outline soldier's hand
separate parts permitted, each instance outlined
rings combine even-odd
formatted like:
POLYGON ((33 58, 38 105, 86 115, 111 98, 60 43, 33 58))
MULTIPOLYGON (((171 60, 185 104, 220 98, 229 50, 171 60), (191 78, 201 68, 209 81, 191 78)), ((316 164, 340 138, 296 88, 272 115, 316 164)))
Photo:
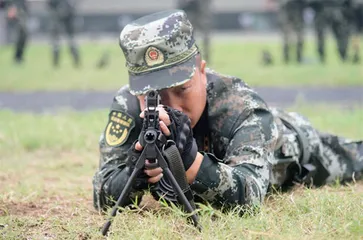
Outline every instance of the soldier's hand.
MULTIPOLYGON (((167 112, 164 106, 163 105, 159 105, 157 108, 157 110, 159 113, 159 120, 160 128, 163 134, 168 137, 171 133, 168 127, 171 123, 171 121, 167 112)), ((143 118, 144 118, 144 112, 143 110, 140 114, 140 117, 143 118)))
MULTIPOLYGON (((167 127, 171 124, 168 113, 166 111, 162 105, 160 105, 156 108, 159 112, 159 116, 160 122, 159 122, 162 133, 166 136, 170 136, 170 131, 167 127)), ((146 159, 145 164, 146 169, 144 171, 145 174, 149 176, 148 182, 151 183, 155 183, 159 181, 163 176, 163 170, 159 167, 151 169, 152 168, 148 168, 148 165, 150 165, 150 162, 146 159)), ((138 141, 135 145, 136 150, 141 152, 143 148, 139 142, 138 141)), ((140 115, 141 118, 144 118, 144 110, 140 115)))
MULTIPOLYGON (((162 177, 163 176, 161 167, 155 168, 148 167, 150 166, 150 162, 147 160, 145 160, 145 167, 144 172, 139 173, 137 177, 133 186, 136 189, 145 189, 148 187, 148 183, 155 183, 159 181, 162 177)), ((130 174, 134 171, 135 167, 135 165, 137 162, 142 152, 143 147, 142 147, 138 141, 135 141, 131 147, 128 151, 128 159, 126 163, 126 164, 129 168, 130 172, 130 174)))
MULTIPOLYGON (((149 177, 148 180, 149 183, 157 183, 163 176, 163 171, 161 167, 153 168, 149 167, 151 163, 146 158, 145 162, 145 166, 144 173, 149 177)), ((135 150, 139 152, 140 152, 144 149, 143 148, 139 142, 137 141, 135 145, 135 150)))
MULTIPOLYGON (((159 181, 163 176, 163 172, 162 168, 158 167, 157 168, 153 168, 147 167, 151 165, 150 164, 149 160, 145 160, 145 166, 144 173, 149 177, 148 180, 149 183, 155 183, 159 181)), ((135 145, 135 150, 139 152, 141 152, 143 148, 139 142, 137 140, 137 142, 135 145)))
POLYGON ((196 142, 193 136, 193 133, 191 125, 191 121, 187 115, 182 112, 171 108, 164 105, 164 109, 168 115, 168 119, 170 123, 167 125, 169 130, 169 134, 166 134, 167 138, 174 141, 179 151, 184 164, 185 170, 188 170, 193 163, 197 155, 198 150, 196 142))

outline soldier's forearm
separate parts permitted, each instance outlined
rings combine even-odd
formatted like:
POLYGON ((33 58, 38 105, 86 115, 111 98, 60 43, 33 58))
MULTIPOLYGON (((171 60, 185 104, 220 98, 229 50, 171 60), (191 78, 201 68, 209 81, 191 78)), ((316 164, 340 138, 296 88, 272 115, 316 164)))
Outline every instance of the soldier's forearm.
POLYGON ((255 181, 252 173, 242 165, 236 167, 232 167, 217 161, 213 155, 205 154, 198 173, 195 180, 191 186, 192 190, 200 197, 215 204, 232 206, 241 205, 248 205, 251 203, 259 203, 262 201, 263 195, 257 180, 255 181))
POLYGON ((202 154, 198 152, 196 157, 193 163, 190 168, 186 171, 186 175, 188 183, 191 184, 193 183, 198 173, 201 166, 203 160, 203 156, 202 154))
MULTIPOLYGON (((118 199, 128 180, 130 176, 128 169, 124 168, 118 168, 105 172, 106 171, 101 171, 95 174, 94 186, 96 197, 95 201, 95 206, 101 210, 105 209, 105 207, 109 207, 114 205, 114 202, 118 199)), ((133 193, 131 191, 125 204, 126 205, 130 204, 132 200, 130 197, 133 193)))

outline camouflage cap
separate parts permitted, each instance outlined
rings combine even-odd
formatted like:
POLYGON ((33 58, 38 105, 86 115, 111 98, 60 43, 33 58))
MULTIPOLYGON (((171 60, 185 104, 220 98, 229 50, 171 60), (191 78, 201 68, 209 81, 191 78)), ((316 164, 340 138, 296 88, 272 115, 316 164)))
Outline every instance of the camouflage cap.
POLYGON ((155 13, 138 19, 125 26, 120 35, 120 46, 126 58, 126 64, 129 74, 129 81, 131 93, 135 95, 140 95, 145 93, 150 90, 158 90, 172 87, 180 85, 190 80, 194 74, 196 67, 196 57, 198 50, 193 37, 193 28, 187 17, 185 12, 181 10, 170 10, 155 13))

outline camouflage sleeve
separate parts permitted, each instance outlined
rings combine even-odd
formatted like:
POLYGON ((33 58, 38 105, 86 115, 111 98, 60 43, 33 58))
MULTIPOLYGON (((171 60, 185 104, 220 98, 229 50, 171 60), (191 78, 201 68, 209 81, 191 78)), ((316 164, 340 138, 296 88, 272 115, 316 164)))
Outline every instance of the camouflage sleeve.
MULTIPOLYGON (((114 98, 109 115, 108 121, 104 131, 101 135, 99 142, 100 157, 99 168, 93 177, 94 199, 94 206, 98 211, 106 210, 107 207, 111 207, 120 195, 130 175, 129 167, 126 167, 126 162, 128 157, 127 153, 132 144, 138 138, 140 122, 138 117, 139 111, 136 99, 132 99, 128 94, 121 94, 114 98)), ((132 201, 139 193, 134 190, 132 190, 125 205, 129 205, 132 201)))
POLYGON ((248 206, 259 205, 263 200, 266 194, 268 188, 271 168, 271 160, 278 135, 278 131, 273 116, 268 110, 262 109, 256 109, 236 128, 230 141, 224 159, 221 160, 210 154, 205 154, 202 164, 195 181, 191 186, 194 192, 201 198, 214 204, 225 206, 248 205, 248 206))

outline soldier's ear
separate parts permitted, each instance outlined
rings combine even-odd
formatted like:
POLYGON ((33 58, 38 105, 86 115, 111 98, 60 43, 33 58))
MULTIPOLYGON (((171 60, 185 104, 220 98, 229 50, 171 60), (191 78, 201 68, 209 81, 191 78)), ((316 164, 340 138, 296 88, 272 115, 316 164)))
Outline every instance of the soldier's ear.
POLYGON ((201 80, 205 86, 207 83, 206 68, 206 61, 202 60, 200 63, 200 70, 199 75, 201 79, 201 80))
POLYGON ((201 74, 205 74, 206 66, 206 61, 205 60, 201 60, 200 63, 200 70, 201 74))
POLYGON ((145 95, 141 95, 137 96, 137 97, 139 101, 140 106, 140 110, 143 111, 145 108, 145 95))

